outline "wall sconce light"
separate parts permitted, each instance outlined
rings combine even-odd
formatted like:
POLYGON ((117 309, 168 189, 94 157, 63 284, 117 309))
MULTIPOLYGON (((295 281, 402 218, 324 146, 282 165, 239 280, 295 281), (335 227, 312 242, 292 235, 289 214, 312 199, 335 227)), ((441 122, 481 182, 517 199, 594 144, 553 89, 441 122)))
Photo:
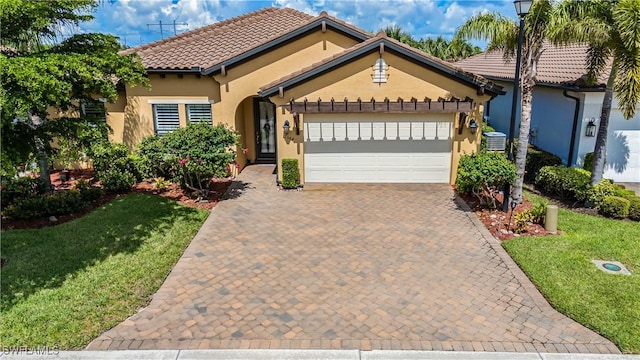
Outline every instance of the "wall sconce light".
POLYGON ((475 135, 476 134, 478 129, 478 125, 474 119, 471 119, 469 125, 469 127, 471 134, 475 135))
POLYGON ((285 120, 283 127, 283 132, 285 137, 289 134, 290 128, 290 122, 287 120, 285 120))
POLYGON ((590 118, 588 123, 586 127, 586 136, 589 137, 595 137, 596 131, 596 129, 595 118, 590 118))

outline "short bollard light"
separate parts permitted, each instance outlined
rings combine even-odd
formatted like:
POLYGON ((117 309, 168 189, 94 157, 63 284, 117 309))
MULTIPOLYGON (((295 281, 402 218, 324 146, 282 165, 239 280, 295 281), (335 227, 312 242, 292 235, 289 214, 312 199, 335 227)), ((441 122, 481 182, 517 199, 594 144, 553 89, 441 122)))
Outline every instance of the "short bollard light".
POLYGON ((545 230, 552 233, 556 233, 557 231, 558 213, 558 207, 555 205, 548 205, 546 208, 545 221, 544 226, 545 230))

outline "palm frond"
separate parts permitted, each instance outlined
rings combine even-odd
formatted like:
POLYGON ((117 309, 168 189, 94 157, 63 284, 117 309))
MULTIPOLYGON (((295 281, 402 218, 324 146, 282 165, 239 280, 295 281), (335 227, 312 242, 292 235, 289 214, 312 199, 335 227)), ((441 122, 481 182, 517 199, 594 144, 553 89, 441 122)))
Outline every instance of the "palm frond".
POLYGON ((588 48, 586 59, 588 83, 592 84, 596 82, 598 78, 606 68, 607 61, 612 54, 611 49, 607 46, 598 46, 590 45, 589 50, 588 48))
POLYGON ((628 119, 632 118, 635 114, 637 107, 640 103, 640 52, 638 48, 632 49, 626 49, 616 49, 615 56, 618 66, 618 70, 614 85, 615 95, 622 110, 624 118, 628 119))
POLYGON ((640 1, 636 0, 620 0, 620 1, 613 11, 613 20, 616 25, 618 34, 623 46, 628 49, 637 48, 640 44, 640 1))
POLYGON ((454 37, 454 42, 457 39, 472 40, 472 39, 485 41, 489 42, 487 49, 488 51, 495 50, 504 50, 506 55, 507 52, 513 53, 517 44, 518 26, 514 21, 498 13, 486 13, 476 15, 470 18, 462 25, 458 28, 454 37))

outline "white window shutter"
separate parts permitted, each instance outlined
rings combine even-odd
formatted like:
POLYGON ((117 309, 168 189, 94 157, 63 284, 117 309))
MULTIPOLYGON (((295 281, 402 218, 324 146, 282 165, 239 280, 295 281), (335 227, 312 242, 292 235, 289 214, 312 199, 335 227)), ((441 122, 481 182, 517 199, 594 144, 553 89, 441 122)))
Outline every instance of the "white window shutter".
POLYGON ((189 123, 200 123, 213 124, 212 120, 211 105, 209 104, 186 104, 187 119, 189 123))
POLYGON ((180 127, 179 115, 178 108, 178 104, 153 104, 154 115, 155 129, 157 135, 161 136, 174 130, 180 127))

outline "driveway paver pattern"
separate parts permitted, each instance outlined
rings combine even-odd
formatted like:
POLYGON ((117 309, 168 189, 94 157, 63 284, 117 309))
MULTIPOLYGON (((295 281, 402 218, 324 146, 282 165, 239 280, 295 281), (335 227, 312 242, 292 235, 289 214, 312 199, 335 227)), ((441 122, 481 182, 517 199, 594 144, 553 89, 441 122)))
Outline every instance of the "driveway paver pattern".
POLYGON ((148 306, 93 341, 88 348, 96 350, 119 349, 277 348, 495 351, 546 352, 620 353, 611 342, 554 310, 464 204, 457 199, 449 185, 355 185, 351 184, 314 186, 299 192, 277 191, 271 166, 250 166, 242 172, 224 201, 216 207, 148 306))

